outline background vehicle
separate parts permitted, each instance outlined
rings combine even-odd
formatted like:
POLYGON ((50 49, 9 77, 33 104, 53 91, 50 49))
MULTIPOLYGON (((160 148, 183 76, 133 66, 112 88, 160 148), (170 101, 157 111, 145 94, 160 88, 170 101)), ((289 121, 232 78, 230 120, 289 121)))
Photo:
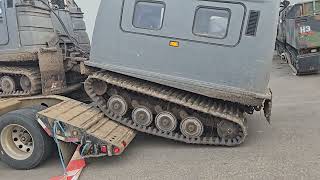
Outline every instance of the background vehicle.
POLYGON ((88 36, 85 31, 85 26, 81 9, 77 7, 73 1, 68 1, 67 5, 63 0, 50 2, 46 0, 2 0, 0 3, 0 82, 0 97, 23 96, 33 95, 42 93, 45 94, 60 94, 80 88, 79 82, 84 79, 79 72, 79 62, 83 60, 88 54, 90 47, 88 36))
POLYGON ((278 28, 278 32, 276 46, 279 55, 283 55, 281 56, 288 61, 288 63, 296 75, 316 73, 320 71, 320 56, 319 52, 320 44, 320 1, 310 1, 308 2, 298 3, 284 8, 280 13, 280 18, 278 28))

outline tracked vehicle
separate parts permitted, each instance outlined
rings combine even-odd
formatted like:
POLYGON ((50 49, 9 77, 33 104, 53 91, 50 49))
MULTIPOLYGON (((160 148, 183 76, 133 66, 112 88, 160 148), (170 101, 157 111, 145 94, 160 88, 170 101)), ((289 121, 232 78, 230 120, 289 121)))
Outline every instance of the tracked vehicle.
POLYGON ((280 56, 287 61, 289 65, 293 70, 294 74, 298 75, 307 74, 318 73, 320 69, 320 56, 319 52, 320 44, 320 1, 310 1, 308 2, 298 3, 293 5, 287 6, 281 11, 280 16, 278 28, 278 32, 276 44, 277 51, 280 56))
POLYGON ((108 117, 127 126, 142 132, 187 143, 212 145, 235 146, 243 143, 247 134, 247 128, 245 115, 264 110, 266 118, 270 122, 272 93, 268 88, 269 78, 275 41, 279 6, 280 2, 271 0, 262 0, 258 2, 242 0, 232 1, 162 0, 156 1, 146 0, 142 1, 130 0, 108 0, 101 3, 96 23, 92 45, 90 60, 83 63, 82 73, 89 75, 85 83, 85 90, 92 99, 108 117))
POLYGON ((0 0, 0 97, 25 96, 40 94, 60 94, 74 90, 80 87, 79 83, 83 78, 79 72, 79 63, 87 56, 90 49, 89 39, 85 27, 81 10, 73 1, 66 1, 60 0, 56 1, 40 0, 0 0))

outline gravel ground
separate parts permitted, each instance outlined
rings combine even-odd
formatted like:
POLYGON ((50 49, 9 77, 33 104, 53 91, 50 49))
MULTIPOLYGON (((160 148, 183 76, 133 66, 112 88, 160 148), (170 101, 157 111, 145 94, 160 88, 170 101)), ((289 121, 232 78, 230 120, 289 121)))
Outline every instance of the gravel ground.
MULTIPOLYGON (((274 103, 272 124, 270 125, 265 121, 262 114, 256 114, 249 117, 249 136, 247 140, 242 146, 233 148, 198 146, 192 146, 174 142, 165 139, 139 134, 124 154, 120 157, 93 159, 88 161, 88 167, 84 170, 81 180, 98 179, 150 179, 154 180, 161 179, 185 180, 204 179, 278 179, 298 179, 315 180, 320 179, 320 145, 319 141, 320 131, 320 75, 297 77, 292 75, 290 70, 286 64, 282 64, 278 61, 274 61, 270 85, 274 94, 274 103)), ((37 169, 28 171, 15 171, 0 162, 0 179, 23 180, 42 180, 63 173, 56 156, 37 169)))

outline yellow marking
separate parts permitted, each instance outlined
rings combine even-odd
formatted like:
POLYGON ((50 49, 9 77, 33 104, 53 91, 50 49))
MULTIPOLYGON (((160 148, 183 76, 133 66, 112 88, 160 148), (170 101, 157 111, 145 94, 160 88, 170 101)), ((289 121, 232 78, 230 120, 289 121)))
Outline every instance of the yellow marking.
POLYGON ((170 41, 169 46, 174 47, 179 47, 179 42, 177 41, 170 41))

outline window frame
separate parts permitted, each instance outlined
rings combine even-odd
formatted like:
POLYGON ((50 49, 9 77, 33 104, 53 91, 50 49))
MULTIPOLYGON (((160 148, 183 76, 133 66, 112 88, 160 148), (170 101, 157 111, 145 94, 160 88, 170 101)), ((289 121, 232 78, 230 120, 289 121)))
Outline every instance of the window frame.
POLYGON ((205 6, 199 5, 201 6, 197 6, 195 10, 193 23, 192 30, 192 34, 194 34, 196 36, 200 37, 204 37, 214 39, 224 39, 228 36, 230 24, 232 14, 231 9, 227 8, 217 7, 209 6, 205 6), (225 35, 222 37, 218 37, 208 35, 210 34, 206 35, 200 34, 195 32, 196 20, 197 14, 199 10, 200 9, 202 9, 200 8, 215 10, 222 10, 227 11, 229 15, 228 18, 228 22, 225 35))
POLYGON ((132 17, 132 25, 134 28, 141 29, 149 30, 154 31, 160 31, 163 27, 163 25, 165 18, 166 5, 165 2, 161 1, 150 1, 142 0, 138 0, 135 2, 134 9, 132 17), (135 17, 137 4, 141 2, 144 3, 156 4, 160 4, 163 5, 164 10, 163 11, 162 19, 161 20, 161 24, 160 28, 154 29, 147 28, 141 27, 137 27, 134 22, 134 19, 135 17))

